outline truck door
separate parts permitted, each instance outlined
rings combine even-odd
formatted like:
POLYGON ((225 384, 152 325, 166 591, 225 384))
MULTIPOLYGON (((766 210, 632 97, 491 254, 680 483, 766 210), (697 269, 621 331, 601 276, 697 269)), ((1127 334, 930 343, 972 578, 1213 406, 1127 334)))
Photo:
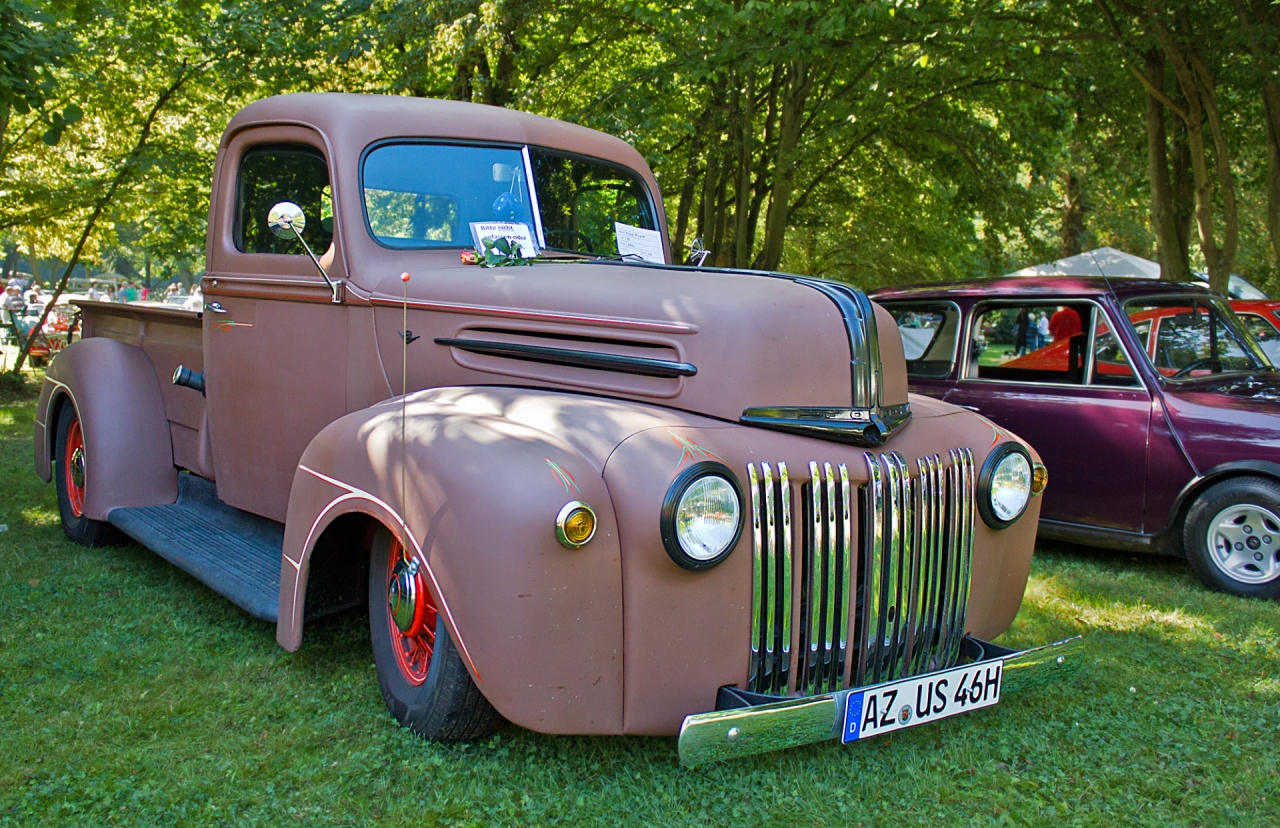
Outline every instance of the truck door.
POLYGON ((267 227, 267 213, 277 202, 290 201, 302 207, 306 217, 304 237, 335 280, 345 277, 332 200, 330 165, 318 134, 303 127, 269 127, 238 133, 220 153, 216 170, 207 271, 203 279, 205 374, 218 498, 233 506, 283 522, 294 473, 305 447, 324 426, 346 413, 347 308, 334 302, 331 291, 297 239, 280 239, 267 227))

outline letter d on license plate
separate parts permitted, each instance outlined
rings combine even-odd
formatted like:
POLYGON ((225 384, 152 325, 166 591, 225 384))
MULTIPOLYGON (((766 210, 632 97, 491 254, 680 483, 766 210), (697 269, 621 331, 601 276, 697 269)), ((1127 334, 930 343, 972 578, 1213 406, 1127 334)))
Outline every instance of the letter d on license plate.
POLYGON ((887 733, 997 704, 1000 696, 1003 661, 994 659, 934 673, 887 683, 850 693, 846 701, 842 739, 845 743, 887 733))

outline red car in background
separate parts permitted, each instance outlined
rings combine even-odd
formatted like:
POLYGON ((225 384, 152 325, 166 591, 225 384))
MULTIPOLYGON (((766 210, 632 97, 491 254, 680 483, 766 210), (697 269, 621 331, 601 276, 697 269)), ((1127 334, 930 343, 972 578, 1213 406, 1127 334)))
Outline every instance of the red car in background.
MULTIPOLYGON (((1274 365, 1280 365, 1280 300, 1231 300, 1229 304, 1274 365)), ((1129 319, 1153 364, 1164 376, 1172 376, 1182 369, 1169 360, 1158 360, 1157 343, 1161 341, 1161 327, 1173 324, 1181 309, 1162 307, 1133 314, 1129 319)), ((1055 336, 1051 343, 1004 363, 1004 368, 1066 372, 1070 359, 1070 336, 1055 336)), ((1133 371, 1117 348, 1108 353, 1099 352, 1096 369, 1100 375, 1131 376, 1133 371)), ((1192 376, 1202 376, 1211 373, 1210 368, 1194 368, 1188 372, 1192 376)), ((1105 336, 1111 330, 1104 321, 1099 326, 1099 336, 1105 336)), ((1082 330, 1078 321, 1073 327, 1076 334, 1082 330)), ((1066 313, 1074 314, 1075 310, 1065 309, 1066 313)))

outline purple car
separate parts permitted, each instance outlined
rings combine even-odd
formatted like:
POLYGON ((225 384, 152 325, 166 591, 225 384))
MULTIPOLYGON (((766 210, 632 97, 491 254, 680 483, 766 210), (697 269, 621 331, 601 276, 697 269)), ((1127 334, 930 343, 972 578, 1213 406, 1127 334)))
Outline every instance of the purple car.
POLYGON ((1044 493, 1039 536, 1105 547, 1185 556, 1200 579, 1209 587, 1241 596, 1280 598, 1280 374, 1222 297, 1202 287, 1143 280, 1033 277, 881 289, 869 295, 893 314, 902 333, 911 390, 968 408, 1028 440, 1040 453, 1054 483, 1044 493))

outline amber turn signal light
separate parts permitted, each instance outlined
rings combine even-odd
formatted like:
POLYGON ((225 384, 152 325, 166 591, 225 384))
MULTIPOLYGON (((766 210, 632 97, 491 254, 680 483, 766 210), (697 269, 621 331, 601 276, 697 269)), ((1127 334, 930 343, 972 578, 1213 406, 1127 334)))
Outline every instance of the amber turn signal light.
POLYGON ((1031 492, 1032 496, 1038 496, 1043 492, 1047 485, 1048 477, 1047 468, 1042 464, 1038 462, 1034 464, 1031 485, 1031 492))
POLYGON ((556 518, 555 524, 557 537, 561 544, 570 549, 580 548, 590 541, 594 535, 597 523, 594 511, 583 501, 571 501, 563 506, 556 518))

